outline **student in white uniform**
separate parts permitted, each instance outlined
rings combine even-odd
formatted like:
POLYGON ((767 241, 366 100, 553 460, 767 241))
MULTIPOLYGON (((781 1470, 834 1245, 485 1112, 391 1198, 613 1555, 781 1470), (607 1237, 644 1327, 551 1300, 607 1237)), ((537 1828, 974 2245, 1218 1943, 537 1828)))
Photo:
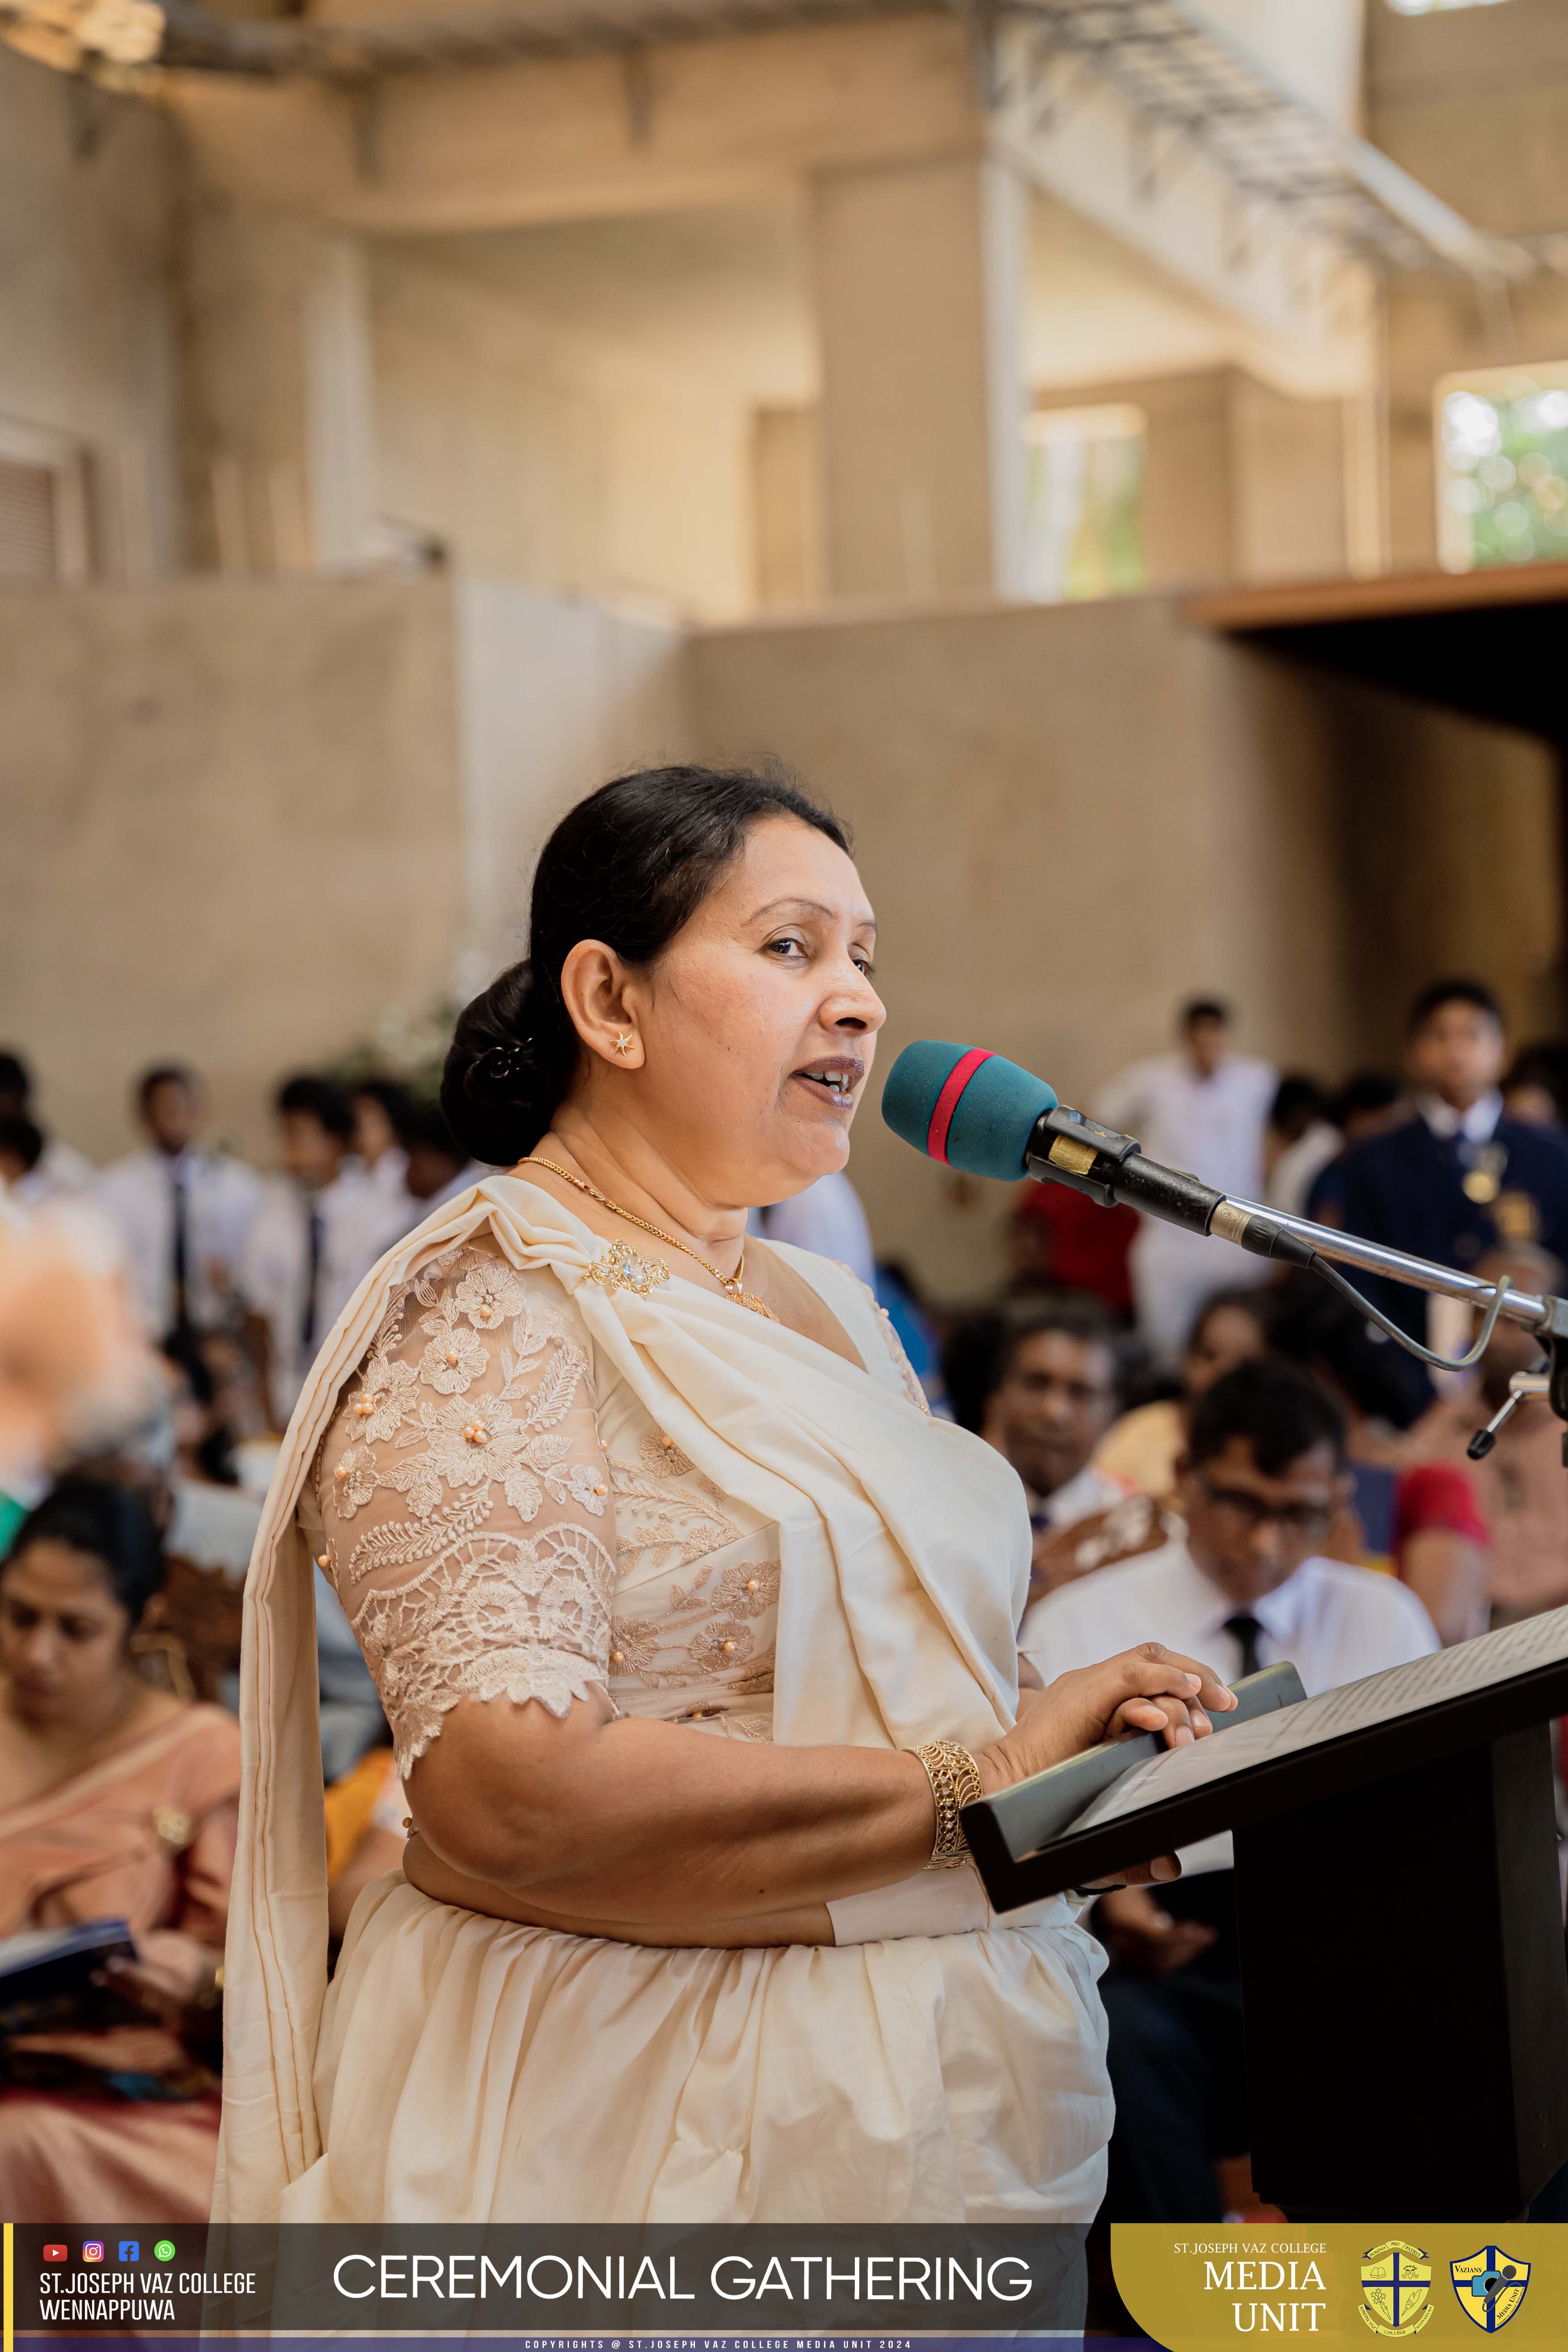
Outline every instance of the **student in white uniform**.
POLYGON ((409 1090, 395 1080, 368 1077, 350 1088, 353 1122, 353 1148, 368 1177, 385 1199, 402 1199, 408 1160, 406 1130, 416 1108, 409 1090))
POLYGON ((237 1159, 203 1152, 196 1143, 206 1114, 201 1081, 186 1067, 167 1064, 147 1071, 135 1088, 136 1115, 148 1139, 146 1148, 112 1164, 97 1181, 95 1201, 122 1238, 134 1294, 150 1334, 160 1339, 177 1329, 208 1330, 221 1325, 228 1315, 247 1241, 262 1197, 262 1179, 237 1159))
MULTIPOLYGON (((1311 1696, 1435 1652, 1440 1644, 1423 1604, 1394 1577, 1322 1558, 1320 1549, 1348 1487, 1342 1421, 1329 1398, 1296 1369, 1268 1359, 1244 1364, 1216 1381, 1196 1402, 1177 1490, 1187 1537, 1057 1590, 1026 1612, 1020 1647, 1047 1683, 1113 1650, 1152 1640, 1206 1662, 1233 1680, 1288 1659, 1311 1696)), ((1122 1887, 1100 1898, 1089 1920, 1112 1957, 1100 1990, 1110 2021, 1109 2063, 1118 2109, 1104 2217, 1113 2221, 1219 2222, 1222 2215, 1214 2160, 1246 2152, 1241 2003, 1229 1834, 1184 1851, 1182 1879, 1157 1890, 1122 1887)))
MULTIPOLYGON (((1262 1198, 1264 1135, 1278 1082, 1272 1065, 1229 1052, 1230 1010, 1215 999, 1198 999, 1182 1010, 1179 1051, 1134 1065, 1105 1088, 1094 1105, 1094 1115, 1108 1127, 1136 1137, 1150 1159, 1188 1171, 1226 1192, 1255 1200, 1262 1198)), ((1143 1220, 1130 1259, 1140 1329, 1150 1347, 1170 1362, 1180 1356, 1203 1300, 1216 1288, 1263 1280, 1269 1271, 1267 1260, 1153 1219, 1143 1220)))
POLYGON ((354 1118, 347 1095, 328 1080, 303 1075, 286 1082, 276 1097, 286 1176, 268 1187, 247 1244, 240 1279, 264 1389, 279 1430, 285 1427, 320 1347, 363 1276, 410 1224, 405 1202, 387 1199, 359 1166, 351 1166, 354 1118))
MULTIPOLYGON (((32 1166, 12 1183, 16 1198, 34 1208, 68 1199, 79 1199, 92 1191, 97 1172, 84 1155, 39 1129, 40 1150, 32 1166)), ((25 1061, 13 1051, 0 1052, 0 1120, 24 1120, 36 1123, 31 1075, 25 1061)))

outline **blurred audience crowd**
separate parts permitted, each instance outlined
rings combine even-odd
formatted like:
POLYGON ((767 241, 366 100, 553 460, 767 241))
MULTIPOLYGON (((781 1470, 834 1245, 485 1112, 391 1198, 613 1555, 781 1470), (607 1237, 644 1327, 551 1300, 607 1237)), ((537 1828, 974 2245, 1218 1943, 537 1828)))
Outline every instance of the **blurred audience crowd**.
MULTIPOLYGON (((222 1961, 237 1790, 240 1596, 272 1461, 319 1345, 380 1255, 486 1171, 466 1160, 437 1110, 389 1079, 293 1076, 275 1094, 279 1174, 210 1148, 200 1076, 172 1062, 148 1068, 132 1092, 141 1148, 100 1171, 40 1125, 24 1058, 0 1056, 0 2198, 16 2220, 200 2219, 211 2192, 221 2059, 222 1961)), ((903 1267, 879 1263, 854 1186, 843 1176, 752 1218, 755 1230, 842 1258, 875 1286, 938 1410, 984 1435, 1019 1472, 1035 1534, 1022 1650, 1045 1680, 1148 1637, 1204 1655, 1231 1678, 1289 1659, 1314 1693, 1568 1601, 1568 1481, 1550 1407, 1525 1402, 1479 1463, 1467 1448, 1540 1353, 1527 1330, 1501 1320, 1471 1371, 1428 1370, 1372 1316, 1314 1279, 1049 1185, 1027 1184, 1006 1211, 1009 1275, 995 1298, 937 1306, 903 1267)), ((1125 1070, 1089 1107, 1150 1152, 1220 1187, 1516 1289, 1559 1291, 1568 1262, 1568 1042, 1510 1054, 1500 1008, 1484 982, 1459 977, 1429 987, 1412 1008, 1403 1072, 1361 1071, 1336 1087, 1234 1052, 1229 1008, 1211 998, 1182 1008, 1173 1051, 1125 1070)), ((1259 2212, 1247 2177, 1240 1984, 1227 1839, 1189 1853, 1176 1885, 1103 1895, 1089 1916, 1109 1956, 1103 1989, 1118 2115, 1104 2220, 1205 2221, 1259 2212)), ((375 1691, 331 1589, 317 1575, 323 1804, 334 1938, 362 1886, 398 1862, 405 1810, 375 1691)), ((1468 1304, 1358 1276, 1370 1305, 1444 1358, 1468 1350, 1477 1319, 1468 1304)))

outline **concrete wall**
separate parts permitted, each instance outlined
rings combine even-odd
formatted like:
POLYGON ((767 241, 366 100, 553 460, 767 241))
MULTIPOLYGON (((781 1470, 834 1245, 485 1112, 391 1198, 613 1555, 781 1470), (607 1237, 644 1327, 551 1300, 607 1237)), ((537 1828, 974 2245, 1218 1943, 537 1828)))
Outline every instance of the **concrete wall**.
POLYGON ((442 268, 439 242, 377 246, 371 254, 381 513, 440 538, 471 571, 563 593, 642 602, 671 617, 724 618, 750 608, 752 591, 750 416, 745 405, 707 388, 700 369, 683 376, 652 367, 644 357, 564 330, 486 286, 442 268))
POLYGON ((1365 1061, 1397 1065, 1407 1006, 1419 987, 1446 973, 1477 971, 1497 989, 1518 1040, 1562 1032, 1564 941, 1559 778, 1555 755, 1541 740, 1348 682, 1321 681, 1301 674, 1326 755, 1340 781, 1339 833, 1347 979, 1356 1006, 1357 1055, 1365 1061))
POLYGON ((462 827, 450 592, 441 584, 203 582, 0 596, 0 797, 6 844, 0 864, 0 1029, 37 1064, 46 1119, 95 1156, 126 1147, 126 1081, 152 1059, 188 1057, 209 1076, 220 1129, 270 1160, 268 1094, 279 1076, 364 1037, 391 1003, 419 1010, 450 991, 462 910, 462 827))
MULTIPOLYGON (((1369 135, 1421 181, 1483 227, 1507 236, 1568 230, 1568 147, 1562 131, 1568 101, 1568 16, 1555 0, 1508 0, 1508 5, 1406 18, 1380 5, 1368 21, 1369 135)), ((1568 279, 1545 274, 1487 299, 1462 280, 1435 278, 1397 282, 1388 294, 1386 333, 1391 544, 1395 568, 1428 568, 1437 562, 1432 391, 1438 377, 1457 370, 1568 361, 1568 279)))
POLYGON ((174 337, 169 282, 174 180, 173 133, 163 116, 142 104, 89 89, 0 46, 0 281, 4 330, 0 334, 0 418, 64 436, 85 451, 96 567, 141 573, 174 563, 177 536, 174 444, 174 337))
POLYGON ((1199 371, 1120 379, 1038 393, 1033 404, 1042 410, 1126 402, 1142 410, 1146 422, 1143 535, 1149 586, 1155 590, 1236 581, 1247 583, 1342 574, 1348 556, 1343 403, 1291 399, 1237 366, 1199 371))
MULTIPOLYGON (((705 757, 781 754, 857 826, 859 862, 882 924, 878 978, 891 1010, 883 1056, 921 1034, 984 1042, 1048 1076, 1067 1099, 1081 1099, 1127 1058, 1163 1047, 1176 1001, 1196 988, 1222 988, 1237 999, 1245 1045, 1296 1063, 1337 1069, 1350 1055, 1352 1030, 1338 897, 1332 793, 1307 686, 1187 627, 1173 603, 1152 598, 1053 608, 951 608, 897 617, 703 632, 690 648, 693 729, 705 757)), ((940 1295, 973 1293, 996 1272, 1003 1193, 949 1175, 894 1141, 871 1108, 857 1129, 854 1167, 884 1251, 907 1255, 940 1295)))
POLYGON ((464 790, 467 909, 461 962, 465 983, 475 991, 526 949, 525 923, 533 865, 549 830, 568 807, 610 776, 638 766, 664 764, 690 756, 683 636, 679 634, 602 609, 497 583, 464 579, 455 591, 459 729, 464 790))

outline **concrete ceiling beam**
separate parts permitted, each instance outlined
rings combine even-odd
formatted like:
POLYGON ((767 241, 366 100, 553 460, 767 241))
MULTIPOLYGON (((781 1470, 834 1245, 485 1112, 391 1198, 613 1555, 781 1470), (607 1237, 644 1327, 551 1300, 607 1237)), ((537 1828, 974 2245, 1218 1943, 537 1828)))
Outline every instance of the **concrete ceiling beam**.
POLYGON ((348 92, 305 79, 272 84, 197 74, 168 75, 163 89, 212 184, 238 202, 308 214, 331 226, 375 235, 489 229, 730 203, 800 190, 818 170, 981 152, 987 139, 966 28, 948 16, 932 16, 782 30, 663 46, 640 52, 636 73, 615 53, 381 79, 348 92))

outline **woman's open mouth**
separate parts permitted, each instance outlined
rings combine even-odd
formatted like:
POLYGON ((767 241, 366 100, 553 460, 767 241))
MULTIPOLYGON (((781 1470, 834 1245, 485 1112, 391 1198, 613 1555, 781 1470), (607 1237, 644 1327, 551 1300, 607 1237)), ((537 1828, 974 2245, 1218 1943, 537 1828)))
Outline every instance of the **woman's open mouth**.
POLYGON ((828 1100, 848 1107, 852 1104, 856 1087, 865 1076, 865 1065, 855 1057, 828 1057, 804 1066, 791 1075, 828 1100))

